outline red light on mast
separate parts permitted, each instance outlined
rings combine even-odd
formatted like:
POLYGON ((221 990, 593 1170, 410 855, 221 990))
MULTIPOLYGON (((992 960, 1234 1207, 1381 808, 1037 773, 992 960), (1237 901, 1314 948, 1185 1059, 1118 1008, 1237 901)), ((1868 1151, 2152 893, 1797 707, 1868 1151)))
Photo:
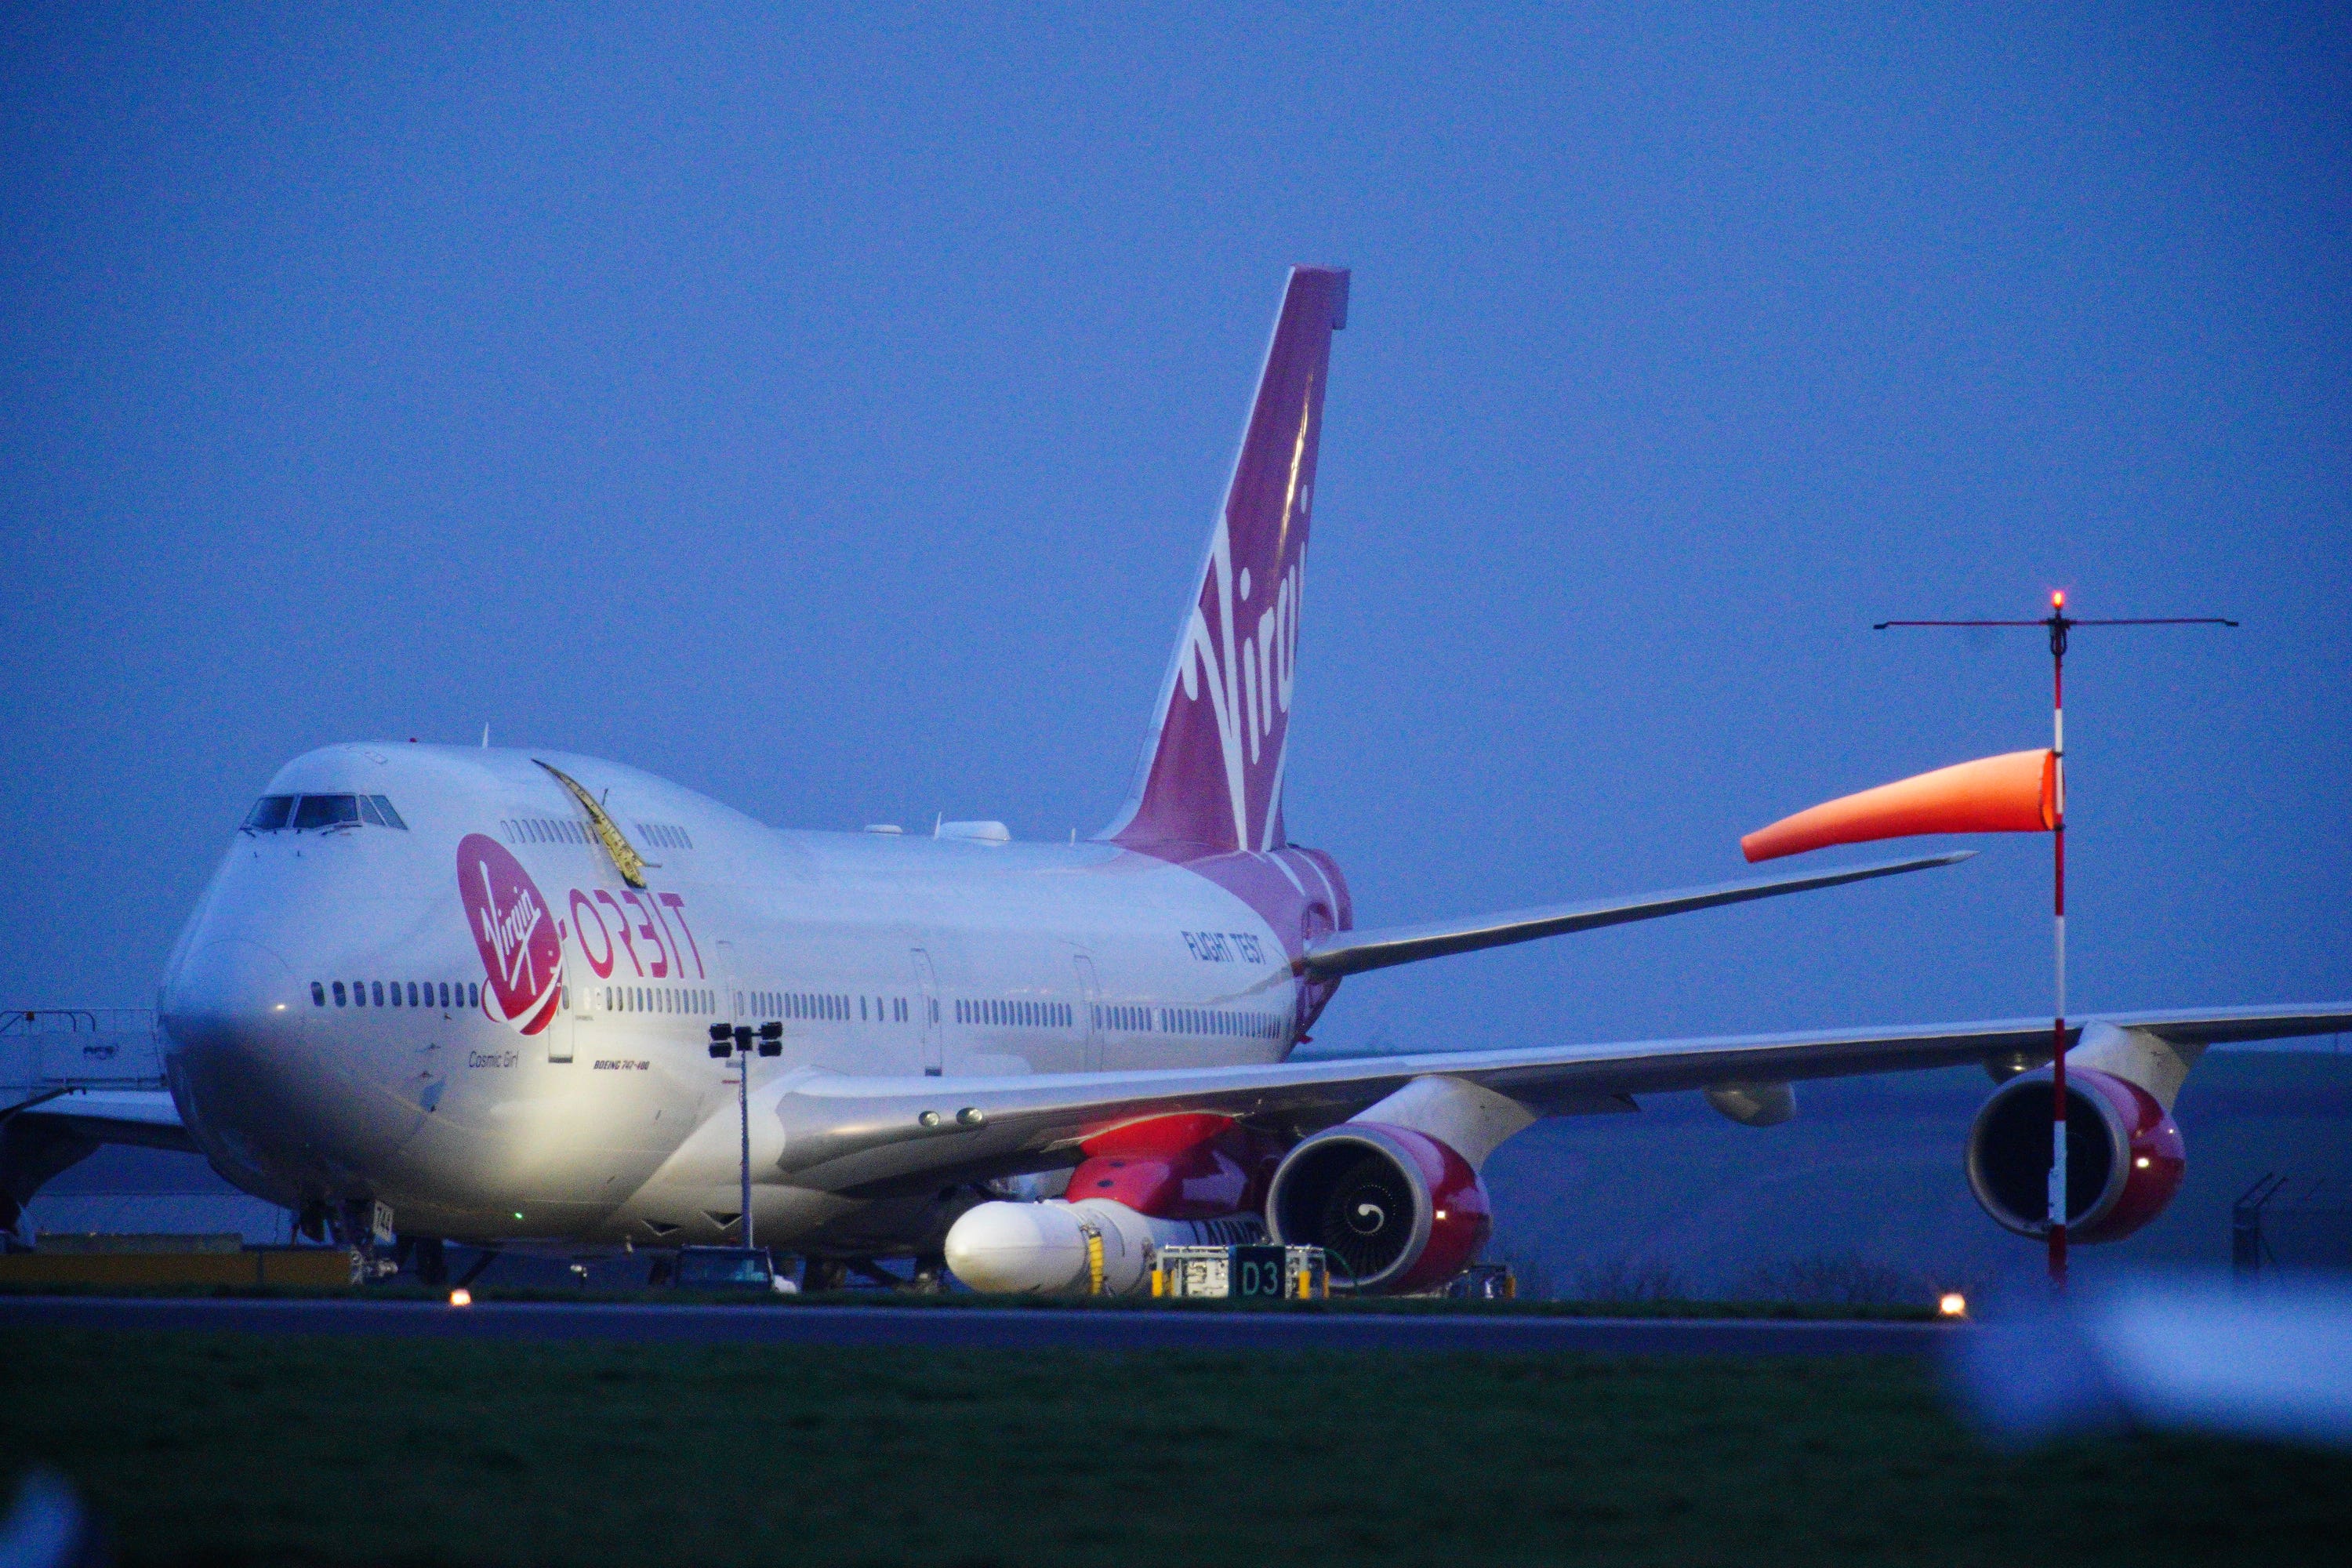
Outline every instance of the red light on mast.
POLYGON ((2065 595, 2063 590, 2054 590, 2052 595, 2052 604, 2053 610, 2063 610, 2065 600, 2065 595))

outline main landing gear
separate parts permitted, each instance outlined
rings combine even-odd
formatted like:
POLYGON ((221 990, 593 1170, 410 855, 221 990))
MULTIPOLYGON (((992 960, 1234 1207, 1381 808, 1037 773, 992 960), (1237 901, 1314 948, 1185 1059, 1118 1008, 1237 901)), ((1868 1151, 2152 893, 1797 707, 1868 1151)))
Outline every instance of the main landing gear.
POLYGON ((936 1253, 916 1256, 910 1274, 899 1274, 874 1258, 810 1258, 805 1262, 803 1289, 813 1293, 876 1287, 886 1289, 921 1294, 940 1294, 947 1289, 948 1271, 943 1256, 936 1253))

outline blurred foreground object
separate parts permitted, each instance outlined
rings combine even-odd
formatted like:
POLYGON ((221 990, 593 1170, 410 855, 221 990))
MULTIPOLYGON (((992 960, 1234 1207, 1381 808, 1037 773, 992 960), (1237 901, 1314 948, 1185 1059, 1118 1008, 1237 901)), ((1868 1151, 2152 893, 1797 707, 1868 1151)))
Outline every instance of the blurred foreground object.
POLYGON ((12 1508, 0 1527, 0 1568, 95 1568, 112 1561, 97 1529, 69 1483, 55 1470, 37 1467, 24 1478, 12 1508))
POLYGON ((2278 1283, 2250 1292, 2208 1279, 2148 1279, 2076 1299, 2059 1310, 1980 1327, 1957 1338, 1946 1366, 1954 1392, 1979 1426, 1996 1441, 2016 1447, 2067 1434, 2129 1425, 2352 1448, 2352 1283, 2278 1283))

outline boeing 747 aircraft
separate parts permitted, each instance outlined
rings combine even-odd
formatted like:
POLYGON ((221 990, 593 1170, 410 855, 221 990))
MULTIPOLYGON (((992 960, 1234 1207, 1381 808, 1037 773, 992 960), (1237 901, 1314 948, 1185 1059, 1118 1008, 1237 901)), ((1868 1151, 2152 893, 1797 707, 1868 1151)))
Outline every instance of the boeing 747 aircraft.
MULTIPOLYGON (((1158 1247, 1263 1236, 1327 1247, 1339 1283, 1397 1293, 1437 1287, 1475 1259, 1490 1228, 1482 1162, 1537 1118, 1622 1110, 1639 1094, 1696 1089, 1734 1120, 1767 1125, 1792 1113, 1792 1080, 1976 1062, 2002 1074, 1965 1151, 1969 1181, 1995 1221, 2038 1235, 2052 1147, 2046 1019, 1301 1061, 1290 1054, 1349 975, 1474 950, 1931 868, 1962 857, 1937 855, 1424 925, 1360 929, 1338 860, 1287 837, 1283 790, 1332 333, 1346 324, 1349 274, 1302 267, 1288 278, 1235 466, 1169 663, 1130 796, 1101 835, 1082 844, 1020 843, 994 822, 944 823, 929 833, 783 831, 628 765, 565 752, 362 742, 325 747, 287 763, 255 803, 168 960, 159 992, 168 1094, 65 1095, 5 1121, 5 1220, 42 1181, 106 1140, 199 1150, 228 1180, 365 1247, 380 1205, 418 1243, 726 1244, 745 1235, 736 1082, 710 1055, 711 1030, 778 1025, 772 1055, 747 1056, 751 1215, 759 1241, 825 1261, 911 1257, 986 1290, 1137 1289, 1158 1247)), ((2070 1032, 2070 1229, 2081 1242, 2124 1235, 2162 1209, 2184 1170, 2172 1097, 2206 1045, 2343 1029, 2352 1005, 2101 1016, 2070 1032)))

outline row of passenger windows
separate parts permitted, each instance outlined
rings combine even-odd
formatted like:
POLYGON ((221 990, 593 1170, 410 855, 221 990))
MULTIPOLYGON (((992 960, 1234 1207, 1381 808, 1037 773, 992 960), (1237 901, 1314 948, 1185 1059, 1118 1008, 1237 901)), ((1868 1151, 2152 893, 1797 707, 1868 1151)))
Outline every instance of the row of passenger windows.
MULTIPOLYGON (((851 1022, 851 997, 842 994, 788 993, 754 990, 742 994, 749 1005, 742 1009, 761 1019, 796 1019, 851 1022)), ((906 998, 861 995, 856 997, 856 1022, 906 1022, 910 1016, 906 998)))
MULTIPOLYGON (((478 984, 394 981, 310 983, 313 1006, 341 1006, 478 1007, 478 984)), ((1156 1025, 1160 1032, 1267 1039, 1281 1037, 1282 1015, 1193 1008, 1159 1008, 1156 1025)), ((715 991, 698 987, 606 986, 599 988, 601 1007, 608 1012, 673 1015, 717 1013, 715 991)), ((956 1022, 1013 1027, 1069 1027, 1075 1021, 1072 1005, 1052 1001, 971 999, 956 1002, 956 1022)), ((844 994, 752 991, 747 994, 755 1016, 849 1022, 851 998, 844 994)), ((1093 1010, 1096 1027, 1150 1033, 1154 1027, 1154 1010, 1138 1006, 1097 1004, 1093 1010)), ((906 998, 856 997, 857 1021, 906 1022, 909 1016, 906 998)))
POLYGON ((1267 1039, 1281 1037, 1283 1015, 1213 1009, 1160 1008, 1159 1024, 1162 1032, 1267 1039))
POLYGON ((717 1011, 715 991, 696 987, 630 986, 611 985, 595 988, 601 994, 602 1009, 610 1012, 666 1015, 687 1014, 712 1014, 717 1011))
POLYGON ((586 825, 573 820, 538 818, 506 819, 500 825, 502 835, 509 843, 565 843, 592 846, 595 840, 586 825))
MULTIPOLYGON (((338 980, 331 983, 332 1005, 384 1007, 469 1007, 480 1005, 478 984, 364 981, 347 983, 338 980)), ((310 986, 314 1006, 327 1006, 330 985, 314 980, 310 986)))
POLYGON ((977 999, 957 1002, 957 1022, 1019 1027, 1068 1027, 1075 1024, 1074 1008, 1066 1003, 1043 1001, 977 999))
POLYGON ((760 992, 756 994, 765 1005, 758 1010, 766 1017, 803 1020, 848 1021, 850 998, 845 994, 760 992))
MULTIPOLYGON (((593 847, 597 842, 591 826, 575 819, 523 817, 501 820, 501 835, 510 843, 564 843, 593 847)), ((689 834, 674 825, 633 823, 639 843, 656 847, 691 849, 693 846, 689 834)))
POLYGON ((241 826, 248 832, 306 831, 365 824, 405 831, 407 826, 384 795, 265 795, 258 800, 241 826))

